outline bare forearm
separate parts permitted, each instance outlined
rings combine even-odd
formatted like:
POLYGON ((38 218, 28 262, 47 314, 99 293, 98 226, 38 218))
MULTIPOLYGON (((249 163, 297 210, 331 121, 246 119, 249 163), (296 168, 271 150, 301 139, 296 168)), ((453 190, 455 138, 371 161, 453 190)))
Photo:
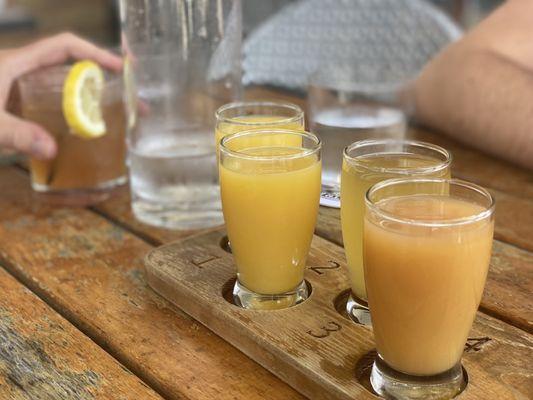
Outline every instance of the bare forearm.
POLYGON ((533 170, 533 72, 506 58, 491 51, 459 45, 452 46, 441 54, 426 67, 416 84, 417 117, 425 123, 437 128, 451 136, 494 155, 524 166, 533 170))

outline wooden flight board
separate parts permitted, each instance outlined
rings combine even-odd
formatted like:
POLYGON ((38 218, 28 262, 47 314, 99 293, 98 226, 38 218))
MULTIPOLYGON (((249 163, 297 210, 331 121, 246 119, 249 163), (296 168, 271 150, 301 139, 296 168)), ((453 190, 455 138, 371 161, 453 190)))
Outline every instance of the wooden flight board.
MULTIPOLYGON (((376 398, 369 384, 369 373, 374 354, 374 345, 371 328, 356 324, 348 319, 344 310, 348 293, 348 283, 343 249, 315 235, 308 260, 305 278, 312 291, 310 297, 304 302, 288 309, 269 311, 245 310, 232 304, 231 293, 235 277, 235 268, 232 255, 225 248, 226 240, 224 230, 218 230, 166 245, 151 251, 145 258, 146 274, 149 285, 160 294, 277 376, 311 399, 343 400, 376 398)), ((487 399, 487 392, 501 399, 513 398, 517 391, 496 372, 493 376, 486 365, 494 366, 495 361, 516 350, 507 337, 499 341, 489 335, 498 335, 498 325, 502 323, 480 313, 465 349, 463 360, 470 383, 460 397, 471 399, 487 399), (489 352, 482 352, 488 343, 489 352)), ((517 329, 513 340, 523 341, 522 332, 517 329)), ((531 355, 531 348, 522 354, 526 359, 531 355)))

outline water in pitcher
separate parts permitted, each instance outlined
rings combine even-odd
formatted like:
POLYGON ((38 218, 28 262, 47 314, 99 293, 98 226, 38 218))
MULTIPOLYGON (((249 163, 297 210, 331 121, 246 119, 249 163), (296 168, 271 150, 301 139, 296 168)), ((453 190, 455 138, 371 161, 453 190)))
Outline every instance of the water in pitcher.
POLYGON ((138 142, 134 148, 130 148, 129 161, 132 195, 132 208, 137 218, 144 222, 169 228, 191 229, 208 225, 217 225, 223 222, 221 214, 219 189, 217 177, 217 163, 214 144, 210 142, 205 144, 201 141, 191 141, 189 145, 182 137, 161 137, 154 135, 145 137, 138 142))
POLYGON ((340 179, 343 149, 347 146, 356 141, 368 139, 381 139, 385 138, 402 139, 405 133, 407 124, 405 114, 399 109, 381 105, 361 104, 354 104, 346 106, 326 108, 316 112, 312 119, 311 130, 322 140, 322 159, 323 165, 322 180, 323 190, 338 192, 340 188, 340 179))

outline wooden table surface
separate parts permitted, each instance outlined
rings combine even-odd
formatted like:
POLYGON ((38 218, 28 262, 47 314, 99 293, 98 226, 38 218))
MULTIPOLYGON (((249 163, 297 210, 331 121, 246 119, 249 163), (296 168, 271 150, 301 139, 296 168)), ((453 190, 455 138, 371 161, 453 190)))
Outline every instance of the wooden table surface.
MULTIPOLYGON (((150 290, 145 283, 142 259, 149 249, 164 243, 198 234, 205 231, 171 231, 149 227, 136 221, 131 214, 127 189, 121 190, 114 197, 99 205, 85 208, 59 208, 45 205, 32 192, 27 171, 22 166, 0 165, 0 348, 0 398, 19 399, 37 398, 50 399, 214 399, 303 399, 301 395, 217 336, 150 290)), ((453 152, 452 175, 484 185, 497 199, 495 240, 489 275, 477 320, 476 330, 504 346, 499 352, 484 350, 492 345, 470 344, 487 377, 504 383, 509 387, 505 393, 488 391, 487 398, 533 399, 533 177, 532 173, 463 146, 441 135, 420 129, 410 131, 412 137, 442 145, 453 152)), ((318 235, 338 245, 342 245, 339 210, 321 208, 316 231, 318 235)), ((247 92, 248 98, 281 99, 303 104, 300 98, 266 89, 254 88, 247 92)))

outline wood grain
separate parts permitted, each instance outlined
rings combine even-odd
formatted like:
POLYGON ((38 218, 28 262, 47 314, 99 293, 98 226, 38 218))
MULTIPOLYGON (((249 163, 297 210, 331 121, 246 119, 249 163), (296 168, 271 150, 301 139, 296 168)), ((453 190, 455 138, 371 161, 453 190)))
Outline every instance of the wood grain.
MULTIPOLYGON (((493 246, 493 250, 490 268, 481 305, 481 309, 493 316, 512 324, 531 333, 533 332, 533 301, 531 295, 533 291, 533 253, 495 239, 493 246)), ((340 222, 340 213, 338 209, 320 207, 316 230, 317 234, 339 245, 343 246, 342 232, 340 222)))
POLYGON ((0 269, 0 338, 0 398, 16 400, 38 399, 69 400, 75 398, 80 400, 99 399, 162 399, 157 394, 103 350, 53 310, 1 268, 0 269))
POLYGON ((108 219, 125 228, 149 243, 155 245, 159 245, 163 243, 168 243, 183 238, 192 236, 203 232, 220 228, 216 227, 211 229, 195 230, 173 230, 151 226, 145 224, 136 220, 131 209, 130 202, 131 201, 130 192, 128 187, 123 187, 116 191, 114 196, 90 208, 108 219))
POLYGON ((105 219, 85 209, 49 208, 35 199, 24 172, 10 168, 0 168, 0 181, 3 189, 0 196, 0 259, 9 271, 108 352, 168 399, 302 399, 300 395, 264 369, 146 287, 142 258, 152 248, 148 244, 105 219))
POLYGON ((451 151, 454 158, 452 165, 452 172, 453 176, 480 184, 488 188, 495 189, 522 198, 533 201, 533 172, 496 158, 472 148, 465 146, 441 133, 431 131, 427 129, 414 127, 409 131, 408 137, 418 140, 428 141, 439 145, 451 151))
POLYGON ((495 229, 495 237, 499 240, 516 246, 529 251, 533 252, 533 200, 522 198, 492 189, 490 189, 491 194, 494 198, 496 202, 496 209, 495 216, 496 220, 495 229))
MULTIPOLYGON (((220 247, 224 230, 201 235, 155 249, 146 256, 147 280, 153 288, 255 360, 313 400, 344 400, 373 398, 365 386, 364 377, 359 382, 354 376, 364 376, 360 369, 369 366, 367 354, 375 347, 370 328, 355 324, 338 312, 335 304, 346 288, 344 250, 315 235, 309 258, 306 279, 312 286, 312 296, 302 304, 285 310, 269 311, 244 310, 233 305, 222 297, 225 290, 230 291, 235 272, 232 256, 220 247)), ((466 347, 464 365, 468 372, 470 385, 460 398, 477 399, 497 398, 504 399, 527 398, 533 395, 533 373, 528 362, 533 358, 533 336, 483 314, 479 314, 466 347)))

